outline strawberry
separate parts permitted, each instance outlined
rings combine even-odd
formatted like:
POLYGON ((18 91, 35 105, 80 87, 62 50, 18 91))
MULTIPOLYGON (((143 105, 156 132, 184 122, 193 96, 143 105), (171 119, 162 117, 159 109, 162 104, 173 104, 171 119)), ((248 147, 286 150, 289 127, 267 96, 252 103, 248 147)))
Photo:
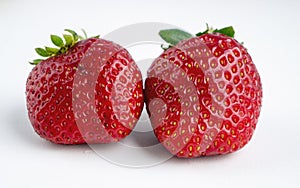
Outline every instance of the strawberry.
POLYGON ((106 143, 118 141, 130 134, 136 123, 141 113, 143 106, 143 94, 141 73, 136 64, 128 52, 118 44, 97 37, 85 38, 81 37, 71 30, 65 30, 69 33, 63 35, 64 40, 56 35, 51 35, 51 40, 58 48, 47 47, 44 49, 40 48, 36 48, 36 52, 41 55, 48 58, 44 60, 38 59, 32 62, 35 66, 30 73, 26 85, 26 94, 28 114, 34 129, 38 135, 45 139, 58 144, 106 143))
POLYGON ((238 150, 247 144, 251 138, 256 127, 260 111, 262 100, 262 89, 260 77, 256 68, 246 48, 234 38, 234 31, 232 27, 228 27, 219 30, 208 28, 205 32, 199 33, 195 36, 183 31, 177 29, 163 30, 158 34, 171 45, 154 61, 148 70, 148 74, 145 83, 145 95, 146 107, 156 136, 168 151, 176 156, 186 158, 230 153, 238 150))

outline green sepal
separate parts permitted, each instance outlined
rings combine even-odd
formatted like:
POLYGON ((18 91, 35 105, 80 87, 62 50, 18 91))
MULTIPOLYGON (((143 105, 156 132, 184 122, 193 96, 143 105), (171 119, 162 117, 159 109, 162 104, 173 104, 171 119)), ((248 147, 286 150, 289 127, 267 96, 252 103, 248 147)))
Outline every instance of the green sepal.
POLYGON ((71 35, 63 34, 63 36, 65 40, 65 45, 68 46, 72 45, 73 41, 73 37, 71 35))
POLYGON ((195 35, 198 36, 199 36, 210 33, 220 33, 230 37, 234 38, 235 31, 234 30, 232 26, 230 26, 220 29, 214 29, 209 27, 207 23, 206 26, 207 24, 207 28, 204 32, 200 32, 195 35))
POLYGON ((195 35, 198 36, 200 36, 204 34, 207 34, 208 32, 208 30, 203 31, 205 32, 199 32, 195 35))
POLYGON ((47 51, 41 48, 35 48, 36 53, 43 57, 49 57, 50 55, 47 51))
POLYGON ((85 38, 80 35, 78 35, 78 37, 80 40, 84 40, 85 38))
POLYGON ((84 35, 84 39, 87 39, 88 37, 86 31, 83 29, 80 30, 82 31, 84 35))
POLYGON ((57 54, 59 51, 59 49, 50 47, 45 47, 45 51, 46 50, 48 54, 52 55, 53 54, 57 54))
POLYGON ((75 42, 77 42, 79 38, 77 33, 74 31, 69 29, 65 29, 65 31, 70 32, 68 33, 72 34, 74 41, 75 42))
POLYGON ((28 62, 32 65, 36 65, 40 63, 40 62, 44 60, 42 59, 37 59, 33 60, 33 62, 28 62))
POLYGON ((89 38, 95 38, 99 39, 100 37, 100 35, 97 35, 89 38))
POLYGON ((213 30, 213 33, 220 33, 230 37, 234 38, 235 32, 232 26, 228 26, 230 27, 226 27, 219 30, 220 29, 217 29, 213 30))
POLYGON ((164 40, 168 43, 172 45, 175 45, 182 40, 192 38, 193 36, 193 35, 184 31, 177 29, 168 29, 166 30, 161 30, 160 29, 159 34, 163 40, 164 40))
MULTIPOLYGON (((51 40, 55 46, 60 47, 58 48, 49 47, 41 48, 35 48, 36 53, 43 57, 47 57, 59 55, 65 53, 72 47, 77 43, 78 39, 85 40, 83 39, 87 39, 87 35, 85 31, 83 30, 84 37, 80 36, 74 31, 69 29, 65 29, 66 33, 67 32, 71 34, 63 34, 63 39, 64 37, 65 43, 62 38, 56 35, 52 35, 50 36, 51 40)), ((33 65, 36 65, 42 61, 44 60, 42 59, 36 59, 29 63, 33 65)), ((90 38, 98 38, 101 36, 99 35, 90 38)))
POLYGON ((201 35, 209 33, 212 29, 212 27, 210 30, 208 23, 206 23, 206 30, 203 32, 199 32, 195 35, 197 36, 201 36, 201 35))
POLYGON ((56 35, 51 35, 51 41, 54 42, 52 43, 58 47, 63 47, 64 46, 64 42, 63 42, 62 38, 56 35))
MULTIPOLYGON (((161 48, 165 50, 175 45, 182 40, 188 39, 194 37, 194 35, 178 29, 169 29, 165 30, 160 30, 159 33, 162 39, 163 39, 170 45, 168 46, 161 45, 161 48)), ((214 29, 208 26, 210 25, 206 24, 206 30, 202 32, 198 32, 195 36, 199 36, 210 33, 220 33, 233 38, 235 33, 235 32, 232 26, 230 26, 220 29, 214 29)))
POLYGON ((84 36, 78 35, 78 38, 81 40, 87 39, 88 38, 87 35, 86 31, 83 29, 80 30, 83 32, 84 36))

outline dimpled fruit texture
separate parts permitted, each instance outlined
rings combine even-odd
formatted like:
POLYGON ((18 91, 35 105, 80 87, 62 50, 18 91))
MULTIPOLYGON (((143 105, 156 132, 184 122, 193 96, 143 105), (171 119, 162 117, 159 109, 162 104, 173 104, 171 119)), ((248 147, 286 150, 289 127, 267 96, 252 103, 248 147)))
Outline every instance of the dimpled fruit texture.
POLYGON ((154 132, 158 139, 171 153, 180 157, 195 157, 208 155, 223 154, 236 151, 244 146, 251 139, 257 123, 260 112, 262 96, 262 91, 260 78, 256 68, 250 56, 245 48, 235 40, 222 34, 207 34, 182 41, 175 46, 170 48, 160 55, 153 63, 148 71, 148 76, 145 82, 145 97, 147 110, 150 117, 154 132))
POLYGON ((143 107, 142 80, 140 71, 128 52, 120 46, 114 43, 101 39, 91 38, 79 42, 64 54, 51 57, 41 62, 33 68, 27 80, 26 90, 28 114, 34 129, 41 137, 52 142, 62 144, 103 143, 115 142, 127 136, 133 129, 139 117, 143 107))

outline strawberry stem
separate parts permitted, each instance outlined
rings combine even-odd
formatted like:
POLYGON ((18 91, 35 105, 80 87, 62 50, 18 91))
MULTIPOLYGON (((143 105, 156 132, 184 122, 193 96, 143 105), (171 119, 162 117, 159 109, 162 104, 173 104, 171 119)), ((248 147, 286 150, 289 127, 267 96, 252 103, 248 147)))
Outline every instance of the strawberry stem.
MULTIPOLYGON (((50 35, 50 38, 52 42, 56 47, 57 48, 51 47, 39 48, 35 48, 36 53, 41 56, 44 57, 50 57, 62 54, 64 53, 72 47, 79 41, 84 40, 88 38, 86 33, 85 30, 82 29, 82 31, 84 35, 84 37, 83 37, 79 35, 74 31, 69 29, 66 29, 64 30, 70 34, 63 34, 63 39, 60 37, 56 35, 50 35)), ((45 59, 36 59, 31 62, 28 62, 33 65, 36 65, 45 59)), ((98 38, 100 37, 98 34, 97 36, 91 37, 89 38, 98 38)))

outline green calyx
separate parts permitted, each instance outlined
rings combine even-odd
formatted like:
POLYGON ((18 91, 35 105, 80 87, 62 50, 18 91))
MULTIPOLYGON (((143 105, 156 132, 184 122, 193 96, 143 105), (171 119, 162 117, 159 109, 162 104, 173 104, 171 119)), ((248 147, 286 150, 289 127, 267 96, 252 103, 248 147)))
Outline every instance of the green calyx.
MULTIPOLYGON (((35 50, 37 54, 43 57, 50 57, 62 54, 64 53, 72 47, 79 41, 84 40, 88 38, 86 33, 85 30, 82 29, 82 31, 84 35, 84 37, 83 37, 79 35, 74 31, 69 29, 65 29, 65 31, 69 34, 63 34, 63 38, 60 37, 56 35, 50 35, 50 36, 52 43, 57 47, 47 47, 47 46, 44 48, 35 48, 35 50)), ((33 65, 36 65, 45 59, 36 59, 31 62, 28 62, 33 65)), ((98 38, 100 37, 98 34, 97 36, 91 37, 89 38, 98 38)))
POLYGON ((206 24, 207 27, 205 31, 204 32, 200 32, 195 35, 193 35, 185 31, 178 29, 172 29, 160 30, 159 33, 160 37, 165 41, 169 44, 168 45, 164 47, 163 44, 161 47, 165 50, 175 45, 181 41, 182 40, 188 39, 197 36, 199 36, 210 33, 220 33, 230 37, 234 38, 235 31, 234 30, 232 26, 227 27, 220 29, 214 29, 208 26, 208 24, 206 24))

